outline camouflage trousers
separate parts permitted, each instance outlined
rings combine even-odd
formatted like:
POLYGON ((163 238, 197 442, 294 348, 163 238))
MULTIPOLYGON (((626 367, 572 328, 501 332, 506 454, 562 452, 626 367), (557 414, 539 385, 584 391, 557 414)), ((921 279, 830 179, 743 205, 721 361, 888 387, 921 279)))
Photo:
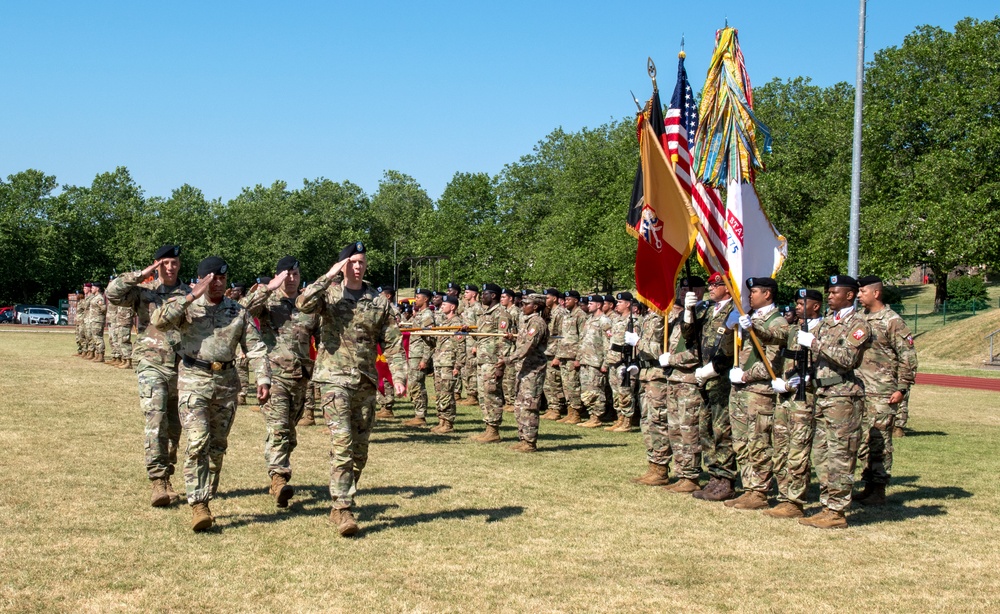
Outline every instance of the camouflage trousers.
POLYGON ((612 394, 613 407, 617 415, 626 417, 630 419, 634 413, 632 393, 630 387, 626 387, 623 382, 623 377, 619 372, 619 366, 610 367, 608 377, 612 394))
POLYGON ((238 355, 235 361, 235 368, 238 377, 241 393, 247 396, 255 396, 256 393, 250 385, 249 374, 249 359, 244 355, 238 355))
POLYGON ((537 368, 527 370, 523 369, 515 370, 513 366, 508 366, 508 370, 515 372, 515 418, 517 423, 518 439, 535 445, 537 440, 541 402, 546 376, 546 368, 544 364, 537 368))
POLYGON ((573 366, 573 360, 569 359, 560 359, 559 373, 562 385, 562 391, 568 407, 576 409, 579 413, 583 408, 581 396, 581 389, 580 370, 573 366))
POLYGON ((302 416, 304 408, 303 403, 309 383, 306 378, 293 379, 273 375, 270 391, 270 397, 261 409, 267 429, 264 446, 264 454, 269 476, 280 475, 290 478, 292 474, 290 462, 290 455, 297 445, 296 424, 302 416))
POLYGON ((182 425, 187 434, 187 445, 183 470, 188 504, 207 502, 218 483, 228 445, 228 438, 236 411, 240 382, 233 369, 214 372, 193 367, 188 368, 181 365, 178 379, 178 410, 182 425))
POLYGON ((330 491, 333 509, 350 509, 353 505, 358 480, 368 461, 369 440, 374 422, 376 387, 371 381, 364 380, 356 387, 320 382, 323 414, 331 435, 331 460, 330 491))
POLYGON ((675 477, 697 480, 701 471, 701 447, 699 423, 703 403, 700 391, 695 383, 668 382, 668 391, 666 407, 668 430, 675 477))
POLYGON ((82 321, 76 325, 75 330, 75 338, 77 346, 77 353, 82 353, 86 351, 86 333, 82 321))
POLYGON ((478 395, 479 389, 479 371, 476 357, 472 352, 471 338, 467 344, 466 362, 462 372, 461 381, 466 397, 474 397, 478 395))
POLYGON ((131 326, 114 325, 111 329, 111 333, 114 337, 117 345, 117 356, 124 360, 130 360, 132 353, 131 326))
POLYGON ((604 414, 606 406, 606 400, 607 373, 603 372, 597 367, 581 364, 579 372, 581 391, 580 395, 582 405, 590 415, 599 417, 604 414))
POLYGON ((174 368, 141 360, 136 367, 140 407, 144 416, 144 457, 147 474, 150 480, 166 478, 173 474, 177 459, 177 451, 181 434, 181 424, 178 412, 178 375, 174 368))
POLYGON ((377 404, 380 409, 390 409, 393 407, 395 399, 395 393, 393 384, 386 378, 381 381, 383 388, 381 392, 376 389, 377 400, 377 404))
MULTIPOLYGON (((436 400, 436 409, 439 420, 447 420, 454 422, 456 415, 456 387, 459 381, 458 377, 453 374, 454 366, 439 366, 435 365, 434 374, 434 381, 436 400)), ((386 390, 391 388, 386 381, 386 390)))
POLYGON ((894 427, 902 429, 906 427, 908 422, 908 411, 909 391, 907 391, 902 401, 897 405, 897 412, 894 421, 894 427))
POLYGON ((815 429, 815 395, 811 392, 807 392, 805 401, 796 401, 794 393, 781 395, 774 414, 773 441, 773 471, 778 490, 778 502, 792 502, 805 506, 810 477, 810 456, 815 429))
POLYGON ((543 391, 549 408, 559 410, 562 414, 566 409, 566 399, 563 391, 562 382, 559 368, 551 366, 551 359, 547 361, 546 374, 543 391))
POLYGON ((893 429, 895 425, 897 406, 888 402, 889 396, 865 396, 861 432, 858 453, 858 463, 862 468, 862 479, 873 484, 889 484, 893 460, 893 429))
POLYGON ((118 334, 118 330, 113 324, 108 327, 108 338, 106 352, 110 357, 112 359, 118 359, 120 356, 120 351, 118 334))
POLYGON ((502 386, 505 402, 508 405, 513 404, 516 397, 517 374, 514 368, 507 368, 504 373, 502 382, 502 386))
POLYGON ((744 490, 766 492, 772 477, 772 434, 776 399, 774 395, 759 394, 734 388, 730 395, 730 418, 732 429, 733 445, 744 490))
POLYGON ((105 354, 104 323, 91 323, 87 325, 88 327, 88 339, 89 343, 88 348, 97 354, 101 355, 105 354))
POLYGON ((858 448, 860 439, 861 423, 864 401, 859 397, 828 397, 817 395, 815 413, 815 432, 813 442, 814 463, 820 486, 820 502, 823 506, 835 511, 846 511, 850 506, 858 448))
POLYGON ((306 385, 306 390, 302 400, 303 416, 316 418, 317 414, 322 418, 321 411, 319 408, 319 387, 315 382, 310 379, 306 385))
POLYGON ((428 406, 428 394, 426 384, 427 375, 431 372, 430 367, 420 368, 421 359, 411 358, 408 361, 408 366, 407 385, 409 398, 413 405, 415 416, 423 418, 426 414, 428 406))
POLYGON ((478 392, 479 404, 482 410, 484 423, 491 426, 497 427, 501 426, 504 401, 502 386, 502 378, 497 379, 494 364, 478 365, 478 375, 479 388, 478 392))
POLYGON ((703 462, 710 476, 731 481, 735 479, 736 471, 736 458, 734 450, 729 408, 730 385, 727 379, 715 378, 706 383, 705 387, 699 391, 702 398, 702 403, 699 418, 699 430, 703 462))
POLYGON ((668 381, 657 379, 641 382, 640 401, 641 422, 640 427, 647 452, 647 460, 652 463, 667 466, 672 456, 672 452, 669 434, 668 413, 667 408, 670 394, 668 381))

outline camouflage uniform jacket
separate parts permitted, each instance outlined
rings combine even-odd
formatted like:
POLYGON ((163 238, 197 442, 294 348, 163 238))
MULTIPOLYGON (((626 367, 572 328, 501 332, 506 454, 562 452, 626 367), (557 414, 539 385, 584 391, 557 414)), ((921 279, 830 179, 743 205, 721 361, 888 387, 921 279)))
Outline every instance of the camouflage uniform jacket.
POLYGON ((112 303, 106 300, 106 308, 105 317, 107 322, 109 326, 113 326, 116 322, 118 308, 112 303))
POLYGON ((81 299, 77 301, 76 310, 76 321, 79 326, 86 326, 87 311, 91 295, 87 294, 81 299))
MULTIPOLYGON (((484 310, 481 303, 476 302, 469 304, 466 303, 460 314, 463 320, 463 323, 468 326, 478 326, 478 319, 483 314, 484 310)), ((460 305, 465 301, 460 301, 460 305)))
POLYGON ((816 337, 811 347, 816 357, 815 366, 815 374, 817 381, 817 394, 821 396, 862 396, 864 392, 863 385, 855 370, 860 366, 871 336, 870 329, 864 317, 854 309, 845 315, 838 317, 841 312, 826 316, 814 333, 816 337))
POLYGON ((100 293, 96 293, 91 296, 91 300, 87 304, 87 322, 92 325, 97 324, 103 327, 106 322, 107 302, 104 295, 100 293))
POLYGON ((153 312, 172 297, 183 297, 190 291, 190 287, 183 283, 173 287, 168 287, 155 281, 141 285, 140 272, 130 272, 122 275, 111 282, 107 290, 108 299, 119 306, 124 305, 131 307, 136 313, 136 325, 138 337, 133 347, 132 360, 136 362, 143 360, 172 368, 176 366, 177 355, 175 350, 180 338, 176 330, 164 331, 159 329, 151 323, 153 312))
MULTIPOLYGON (((611 324, 608 350, 606 355, 605 364, 610 368, 616 368, 624 364, 625 334, 629 328, 629 316, 612 312, 609 316, 611 324)), ((632 318, 632 332, 638 332, 641 326, 641 322, 634 316, 632 318)))
POLYGON ((376 293, 365 281, 360 299, 355 301, 340 284, 332 285, 328 277, 324 276, 304 289, 296 301, 296 307, 305 314, 320 314, 320 330, 317 336, 318 353, 312 380, 319 382, 357 388, 365 377, 372 386, 377 386, 378 376, 376 369, 377 345, 381 345, 394 382, 406 381, 406 366, 402 348, 402 337, 385 297, 376 293))
POLYGON ((249 313, 237 302, 225 297, 217 304, 210 304, 206 294, 191 301, 185 296, 171 298, 152 313, 151 322, 159 330, 177 330, 179 334, 178 355, 208 362, 235 362, 237 346, 241 346, 255 368, 257 385, 271 383, 271 372, 266 358, 267 348, 260 336, 249 313))
MULTIPOLYGON (((411 334, 409 338, 409 359, 418 359, 429 364, 433 355, 436 341, 435 337, 416 335, 411 334)), ((410 327, 420 329, 429 328, 435 326, 435 313, 428 306, 419 311, 415 311, 412 319, 410 322, 410 327)))
POLYGON ((698 342, 698 330, 691 326, 684 326, 683 317, 685 308, 675 305, 671 312, 671 319, 669 325, 668 345, 669 359, 668 381, 685 383, 696 384, 694 370, 700 366, 701 360, 698 342))
MULTIPOLYGON (((510 321, 506 310, 498 304, 494 304, 479 316, 477 332, 482 333, 507 333, 510 327, 510 321)), ((476 337, 476 357, 478 365, 496 364, 500 359, 505 349, 506 341, 500 337, 476 337)))
POLYGON ((537 312, 527 316, 523 327, 519 331, 513 352, 506 358, 505 362, 514 365, 518 373, 526 373, 535 372, 545 369, 548 361, 545 353, 548 337, 548 327, 542 316, 537 312))
POLYGON ((607 355, 611 333, 612 324, 610 319, 602 313, 595 311, 585 322, 581 337, 578 356, 581 364, 598 368, 604 368, 608 367, 607 355))
POLYGON ((126 305, 114 306, 114 304, 109 301, 109 314, 113 305, 115 308, 113 316, 109 315, 109 319, 114 324, 121 327, 132 327, 135 317, 135 313, 130 305, 126 305))
POLYGON ((562 320, 568 313, 567 309, 557 304, 552 307, 548 324, 549 335, 546 344, 545 353, 550 359, 556 357, 559 340, 552 337, 561 335, 562 320))
POLYGON ((587 316, 582 309, 577 306, 570 310, 566 310, 561 319, 560 335, 563 337, 559 340, 556 349, 556 357, 562 360, 577 360, 579 355, 580 347, 580 343, 587 316))
POLYGON ((866 395, 889 396, 898 390, 906 394, 914 383, 917 366, 917 357, 912 335, 902 318, 886 305, 882 310, 872 313, 866 311, 863 315, 871 330, 871 345, 865 352, 858 373, 863 382, 866 395))
MULTIPOLYGON (((770 363, 775 375, 782 373, 784 340, 787 336, 789 325, 773 303, 769 309, 754 311, 751 319, 754 332, 763 332, 768 338, 776 340, 769 344, 761 340, 766 358, 770 363)), ((744 383, 732 382, 740 390, 767 395, 775 394, 771 384, 772 379, 748 331, 741 338, 741 347, 737 361, 738 366, 745 371, 744 383)))
POLYGON ((319 332, 319 317, 315 314, 305 314, 296 308, 294 300, 286 295, 282 289, 275 291, 269 290, 266 285, 261 284, 246 297, 246 308, 250 315, 258 320, 260 335, 266 346, 272 373, 288 379, 310 378, 313 368, 313 361, 310 356, 311 337, 319 332))
MULTIPOLYGON (((432 357, 435 367, 451 367, 455 369, 460 369, 464 367, 466 359, 466 348, 463 336, 456 335, 436 337, 436 344, 432 357)), ((461 318, 456 314, 450 319, 440 313, 439 326, 460 326, 461 318)))
MULTIPOLYGON (((808 363, 810 375, 814 370, 815 353, 810 350, 799 346, 797 342, 798 333, 801 329, 801 325, 789 325, 783 337, 777 329, 755 329, 762 344, 775 344, 784 347, 783 355, 785 359, 784 364, 784 372, 775 372, 787 379, 795 375, 799 375, 796 351, 808 351, 808 363)), ((807 322, 808 331, 815 333, 818 326, 822 320, 818 318, 807 322)), ((815 388, 815 381, 811 378, 807 385, 811 390, 815 388)))
POLYGON ((636 357, 640 364, 639 379, 642 382, 657 380, 666 381, 666 371, 659 364, 658 360, 663 351, 664 329, 664 317, 654 312, 651 312, 644 317, 638 332, 640 338, 638 343, 635 347, 636 357))
POLYGON ((718 310, 718 304, 711 302, 704 304, 701 309, 697 309, 693 323, 682 323, 682 329, 690 329, 698 337, 700 345, 700 359, 702 365, 712 364, 717 374, 725 376, 727 371, 733 367, 735 328, 727 326, 727 322, 734 311, 734 305, 732 299, 728 299, 718 310))
MULTIPOLYGON (((505 308, 508 314, 509 320, 509 325, 508 332, 516 336, 519 332, 523 317, 522 312, 518 309, 516 305, 512 304, 509 307, 505 308)), ((516 340, 505 340, 504 350, 503 355, 509 355, 514 351, 516 340)))

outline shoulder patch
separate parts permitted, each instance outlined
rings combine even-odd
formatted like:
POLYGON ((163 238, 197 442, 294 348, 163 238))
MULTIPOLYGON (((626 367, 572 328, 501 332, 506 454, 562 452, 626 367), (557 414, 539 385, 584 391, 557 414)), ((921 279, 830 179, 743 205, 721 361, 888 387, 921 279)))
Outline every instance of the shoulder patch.
POLYGON ((913 337, 912 335, 908 335, 905 339, 908 344, 912 347, 914 345, 913 341, 913 337))
POLYGON ((864 326, 856 326, 854 330, 850 334, 850 340, 854 346, 858 346, 862 344, 868 337, 869 333, 864 326))
POLYGON ((536 331, 535 328, 531 327, 527 332, 527 333, 529 336, 533 336, 534 335, 536 331))
POLYGON ((501 321, 499 324, 499 328, 501 329, 505 329, 507 326, 507 322, 505 321, 501 321))

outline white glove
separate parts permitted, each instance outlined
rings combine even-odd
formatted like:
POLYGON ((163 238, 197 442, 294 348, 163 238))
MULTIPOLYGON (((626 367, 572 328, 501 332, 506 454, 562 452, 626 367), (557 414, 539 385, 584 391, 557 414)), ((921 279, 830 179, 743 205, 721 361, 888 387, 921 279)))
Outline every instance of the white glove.
POLYGON ((634 332, 625 332, 625 343, 631 346, 636 346, 640 338, 638 334, 634 332))
POLYGON ((669 352, 659 355, 659 363, 661 367, 666 367, 670 366, 670 360, 671 354, 669 352))
POLYGON ((625 365, 621 365, 620 367, 619 365, 617 372, 619 377, 623 377, 626 372, 627 368, 625 365))
POLYGON ((638 365, 634 364, 632 364, 628 366, 627 370, 633 377, 638 375, 639 369, 638 365))
POLYGON ((751 316, 746 314, 739 317, 738 322, 739 325, 742 330, 747 330, 751 328, 752 324, 751 316))
POLYGON ((696 382, 700 385, 704 384, 707 380, 714 378, 718 375, 712 363, 709 363, 696 369, 695 372, 696 382))
POLYGON ((797 334, 797 340, 798 344, 804 347, 811 347, 813 342, 815 341, 815 334, 799 330, 797 334))
POLYGON ((788 392, 788 388, 786 386, 786 382, 780 378, 776 378, 771 381, 771 386, 775 392, 780 393, 784 393, 788 392))
POLYGON ((690 324, 694 322, 694 314, 693 310, 697 303, 697 298, 693 292, 689 292, 685 294, 684 301, 684 312, 683 319, 685 323, 690 324))
POLYGON ((742 383, 744 375, 744 371, 739 367, 735 367, 730 370, 729 375, 730 381, 733 383, 742 383))
POLYGON ((787 389, 790 390, 797 389, 801 382, 801 377, 798 375, 794 375, 787 380, 786 385, 787 389))

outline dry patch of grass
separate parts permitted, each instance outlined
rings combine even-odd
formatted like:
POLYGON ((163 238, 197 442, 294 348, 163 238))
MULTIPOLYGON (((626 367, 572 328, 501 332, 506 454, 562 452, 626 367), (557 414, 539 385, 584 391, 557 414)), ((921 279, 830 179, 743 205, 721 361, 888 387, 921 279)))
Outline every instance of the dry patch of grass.
MULTIPOLYGON (((405 430, 396 423, 378 424, 359 495, 361 535, 342 540, 328 524, 328 440, 319 426, 302 430, 294 461, 297 492, 291 511, 278 512, 265 491, 267 482, 262 453, 264 429, 260 415, 241 407, 232 434, 222 482, 222 497, 212 504, 220 526, 208 534, 191 533, 187 506, 152 510, 142 463, 142 426, 132 373, 70 358, 72 337, 12 334, 0 335, 0 467, 6 479, 0 495, 0 611, 416 611, 862 611, 991 610, 1000 591, 994 525, 1000 494, 994 479, 1000 469, 1000 419, 993 394, 918 386, 911 401, 913 434, 898 442, 895 480, 887 509, 853 511, 848 531, 824 532, 629 483, 628 478, 644 470, 644 450, 638 433, 621 435, 543 422, 539 454, 521 456, 502 447, 467 443, 467 435, 482 428, 476 408, 460 408, 457 436, 445 437, 405 430)), ((514 442, 509 413, 502 434, 514 442)))
MULTIPOLYGON (((976 369, 981 373, 970 371, 969 374, 988 377, 996 372, 983 369, 983 361, 988 357, 989 345, 985 336, 1000 328, 1000 309, 993 309, 916 337, 921 370, 938 372, 957 368, 976 369)), ((1000 335, 994 341, 1000 344, 1000 335)), ((994 350, 1000 350, 999 344, 994 350)))

